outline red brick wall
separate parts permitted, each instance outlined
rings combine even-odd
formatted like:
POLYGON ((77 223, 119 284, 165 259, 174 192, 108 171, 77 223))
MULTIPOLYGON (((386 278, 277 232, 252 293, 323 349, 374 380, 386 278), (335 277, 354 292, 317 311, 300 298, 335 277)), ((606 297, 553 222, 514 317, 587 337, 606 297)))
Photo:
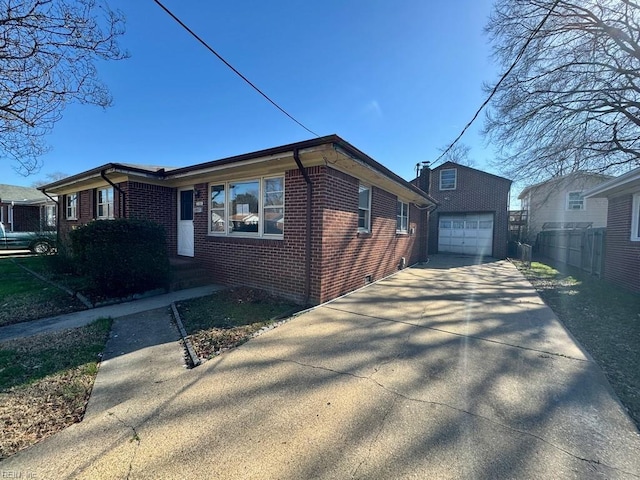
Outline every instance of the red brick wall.
MULTIPOLYGON (((420 260, 418 235, 396 235, 396 196, 376 188, 372 188, 372 233, 358 235, 358 179, 327 167, 319 166, 307 169, 313 185, 311 278, 311 303, 320 303, 363 286, 367 275, 374 281, 397 271, 401 256, 406 257, 407 266, 420 260)), ((199 213, 194 214, 195 256, 210 270, 213 282, 231 285, 246 285, 264 289, 272 293, 290 298, 299 302, 304 301, 306 240, 307 185, 299 170, 292 170, 285 173, 285 217, 284 236, 282 240, 212 236, 208 235, 208 205, 199 213)), ((417 233, 426 214, 411 206, 409 214, 410 227, 417 233)), ((200 184, 195 186, 201 198, 208 198, 207 184, 200 184)))
POLYGON ((176 255, 177 251, 177 193, 176 189, 169 187, 130 181, 119 185, 125 193, 126 215, 127 218, 148 220, 164 226, 165 230, 168 250, 170 255, 176 255))
POLYGON ((493 252, 493 258, 505 258, 507 254, 508 230, 508 208, 510 181, 475 169, 449 163, 445 163, 431 171, 430 180, 430 195, 438 201, 439 205, 435 212, 431 214, 429 225, 429 253, 438 253, 438 219, 441 214, 454 213, 494 213, 493 252), (455 190, 440 190, 440 170, 457 168, 457 184, 455 190))
POLYGON ((419 232, 422 221, 426 214, 411 205, 409 213, 410 231, 412 228, 415 234, 396 234, 396 217, 397 197, 373 186, 371 193, 372 224, 370 233, 358 233, 358 179, 326 167, 326 175, 319 188, 324 207, 322 225, 321 271, 319 296, 315 290, 313 295, 320 303, 366 285, 365 277, 370 276, 372 282, 397 271, 402 257, 406 257, 406 264, 410 265, 421 260, 419 248, 420 242, 415 232, 419 232))
POLYGON ((634 291, 640 292, 640 242, 631 241, 632 194, 608 199, 608 220, 607 225, 604 276, 606 280, 634 291))
MULTIPOLYGON (((83 190, 78 192, 77 220, 69 220, 66 216, 66 195, 60 196, 58 205, 59 231, 59 235, 62 241, 68 238, 68 232, 78 226, 84 225, 95 219, 96 213, 96 189, 83 190)), ((122 210, 122 203, 121 194, 114 187, 114 218, 120 218, 122 210)), ((120 183, 119 187, 126 190, 126 183, 120 183)))
MULTIPOLYGON (((214 282, 229 285, 245 285, 263 289, 271 293, 289 298, 300 303, 304 302, 305 290, 306 200, 306 183, 298 170, 286 172, 285 179, 285 212, 284 235, 283 240, 252 238, 244 238, 208 235, 208 205, 206 200, 202 213, 194 213, 195 255, 208 269, 214 282)), ((207 184, 200 184, 195 187, 201 198, 208 199, 207 184)), ((308 169, 313 182, 319 181, 318 169, 308 169)), ((316 250, 312 258, 317 254, 316 250)))

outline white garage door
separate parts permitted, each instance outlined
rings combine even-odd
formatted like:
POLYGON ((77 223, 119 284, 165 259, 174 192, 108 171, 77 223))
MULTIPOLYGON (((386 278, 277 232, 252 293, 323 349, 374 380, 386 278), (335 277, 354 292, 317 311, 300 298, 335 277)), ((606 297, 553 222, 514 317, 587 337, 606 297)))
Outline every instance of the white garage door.
POLYGON ((458 253, 471 255, 492 256, 493 224, 493 214, 459 214, 457 215, 441 215, 439 219, 438 240, 438 251, 441 253, 458 253))

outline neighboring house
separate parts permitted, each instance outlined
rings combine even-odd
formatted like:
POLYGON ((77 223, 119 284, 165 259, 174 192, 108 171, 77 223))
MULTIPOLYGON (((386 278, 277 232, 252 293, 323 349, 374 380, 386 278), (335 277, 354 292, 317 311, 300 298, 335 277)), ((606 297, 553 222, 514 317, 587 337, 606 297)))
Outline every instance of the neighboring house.
POLYGON ((400 268, 426 259, 426 235, 427 209, 436 205, 433 199, 336 135, 325 137, 172 170, 111 163, 44 186, 42 190, 60 197, 60 232, 62 239, 73 228, 94 220, 122 217, 150 219, 165 226, 170 254, 190 258, 210 271, 212 283, 253 286, 305 303, 321 303, 388 275, 400 268))
POLYGON ((518 197, 521 201, 521 210, 526 211, 527 225, 525 240, 533 243, 540 232, 544 230, 555 230, 606 227, 607 203, 606 199, 585 199, 583 195, 585 191, 611 178, 610 176, 585 172, 575 172, 567 175, 555 177, 540 183, 525 188, 518 197))
POLYGON ((52 231, 56 229, 56 204, 53 199, 49 198, 36 188, 16 186, 12 185, 0 184, 0 221, 4 224, 7 231, 23 232, 40 231, 52 231))
POLYGON ((429 253, 454 253, 501 258, 507 257, 508 223, 508 205, 511 180, 449 161, 433 169, 424 168, 420 175, 419 185, 429 184, 429 193, 438 203, 437 209, 430 215, 429 230, 429 253))
POLYGON ((636 292, 640 292, 640 167, 625 174, 602 183, 584 193, 587 200, 608 199, 607 227, 605 245, 605 256, 604 279, 627 288, 636 292))

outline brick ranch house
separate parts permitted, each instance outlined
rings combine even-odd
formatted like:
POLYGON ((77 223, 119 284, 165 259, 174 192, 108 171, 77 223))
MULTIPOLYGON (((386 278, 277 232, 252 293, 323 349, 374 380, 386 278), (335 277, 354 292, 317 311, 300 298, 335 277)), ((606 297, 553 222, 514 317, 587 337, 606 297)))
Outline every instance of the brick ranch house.
POLYGON ((58 229, 62 241, 71 229, 94 220, 117 218, 145 218, 165 226, 170 256, 189 257, 208 270, 212 283, 257 287, 302 303, 319 304, 384 277, 405 266, 426 260, 428 211, 437 204, 428 194, 404 180, 338 136, 324 137, 182 168, 168 169, 112 163, 42 186, 42 191, 59 197, 58 229))

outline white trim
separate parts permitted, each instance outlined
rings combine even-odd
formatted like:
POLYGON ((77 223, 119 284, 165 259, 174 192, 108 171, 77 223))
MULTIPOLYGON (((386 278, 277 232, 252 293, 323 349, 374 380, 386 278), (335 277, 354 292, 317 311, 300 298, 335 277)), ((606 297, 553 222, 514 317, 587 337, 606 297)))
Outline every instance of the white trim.
POLYGON ((633 195, 632 210, 631 229, 631 233, 630 240, 635 242, 636 241, 640 241, 640 193, 633 195))
POLYGON ((372 205, 372 186, 360 182, 358 189, 358 232, 363 233, 370 233, 372 226, 371 203, 372 205), (368 197, 368 204, 367 208, 361 208, 359 201, 360 193, 366 189, 369 192, 368 197), (360 210, 364 210, 368 212, 368 216, 365 219, 365 227, 359 227, 360 210))
POLYGON ((396 234, 407 234, 409 231, 409 203, 405 202, 400 199, 397 199, 397 204, 402 204, 402 209, 401 213, 400 218, 406 217, 406 228, 402 230, 402 225, 398 229, 398 216, 396 213, 396 234), (403 212, 406 215, 402 215, 403 212))
MULTIPOLYGON (((575 190, 571 191, 567 191, 566 193, 565 200, 565 210, 570 211, 585 211, 586 209, 586 202, 585 198, 583 194, 583 190, 575 190), (570 208, 570 201, 571 203, 570 196, 572 194, 576 194, 576 193, 580 195, 581 197, 581 208, 570 208)), ((574 202, 577 200, 573 200, 574 202)))
POLYGON ((265 233, 266 222, 264 214, 265 207, 264 203, 265 189, 264 185, 266 180, 275 179, 282 179, 282 188, 283 202, 282 207, 284 220, 285 204, 285 173, 282 174, 254 177, 231 180, 224 182, 209 182, 207 188, 208 236, 219 237, 250 238, 259 238, 280 240, 284 238, 284 232, 280 234, 265 233), (258 182, 258 232, 239 232, 229 231, 229 223, 231 216, 230 208, 231 204, 231 192, 230 185, 240 183, 248 183, 251 182, 258 182), (211 225, 212 221, 211 214, 212 210, 211 205, 211 186, 223 186, 225 191, 224 208, 225 216, 224 223, 224 230, 221 232, 211 232, 211 225))
POLYGON ((64 198, 65 198, 64 206, 65 216, 65 220, 77 220, 78 216, 77 217, 78 204, 79 192, 74 193, 66 194, 64 198), (73 215, 69 215, 69 200, 71 196, 75 196, 75 204, 73 207, 73 215))
POLYGON ((95 215, 96 219, 100 220, 113 219, 114 217, 114 209, 115 205, 114 196, 114 191, 113 187, 101 187, 96 189, 96 208, 95 215), (101 192, 106 192, 107 197, 107 201, 100 203, 99 198, 101 192), (106 216, 104 213, 104 207, 103 210, 103 214, 101 215, 99 214, 100 206, 106 207, 106 216), (111 194, 111 199, 109 202, 109 191, 111 194))

